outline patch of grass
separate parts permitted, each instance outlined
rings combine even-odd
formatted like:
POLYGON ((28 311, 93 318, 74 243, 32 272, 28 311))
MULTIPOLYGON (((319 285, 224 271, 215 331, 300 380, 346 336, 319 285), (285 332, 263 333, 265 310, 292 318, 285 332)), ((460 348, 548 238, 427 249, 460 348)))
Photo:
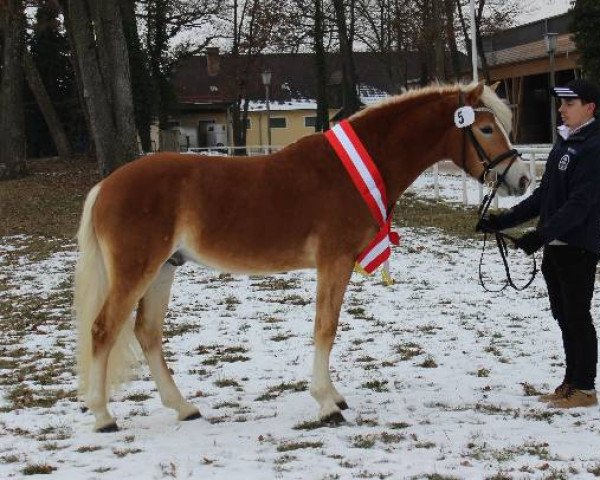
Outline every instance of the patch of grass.
POLYGON ((376 360, 377 359, 368 355, 364 355, 366 356, 357 357, 356 362, 362 363, 363 362, 372 362, 376 360))
MULTIPOLYGON (((0 222, 0 236, 20 234, 54 236, 64 238, 73 238, 76 232, 83 202, 88 190, 100 179, 97 169, 96 163, 84 157, 78 157, 65 162, 56 159, 28 160, 30 175, 20 179, 3 181, 0 190, 0 205, 2 205, 2 222, 0 222)), ((40 245, 42 251, 50 246, 40 245)))
POLYGON ((9 464, 18 462, 20 459, 19 455, 13 454, 10 454, 6 455, 0 456, 0 463, 9 464))
POLYGON ((405 435, 399 434, 390 433, 383 431, 380 436, 381 441, 385 444, 388 444, 397 443, 406 439, 405 435))
POLYGON ((386 380, 373 380, 366 382, 360 386, 363 388, 369 389, 378 392, 386 392, 390 390, 387 387, 388 381, 386 380))
POLYGON ((301 441, 297 442, 286 442, 277 446, 277 452, 284 452, 296 450, 300 449, 313 448, 320 448, 323 446, 323 442, 319 441, 301 441))
POLYGON ((424 441, 422 442, 416 442, 415 444, 415 448, 428 449, 434 448, 436 444, 434 442, 428 441, 424 441))
POLYGON ((213 406, 213 409, 230 408, 236 408, 240 407, 240 404, 237 402, 229 402, 225 401, 217 404, 213 406))
POLYGON ((273 291, 274 290, 288 290, 298 288, 299 284, 298 280, 294 278, 289 279, 270 277, 266 277, 260 281, 251 284, 252 287, 255 287, 259 290, 273 291))
POLYGON ((369 449, 375 445, 377 440, 377 436, 373 434, 368 434, 366 435, 356 435, 351 438, 351 443, 352 447, 358 448, 369 449))
POLYGON ((295 335, 290 333, 279 333, 281 334, 277 334, 271 337, 270 338, 271 341, 278 342, 284 341, 291 338, 295 337, 295 335))
POLYGON ((401 360, 408 360, 416 356, 420 355, 424 353, 424 351, 421 346, 413 342, 407 342, 399 344, 395 348, 395 352, 400 355, 401 360))
POLYGON ((588 467, 587 472, 592 474, 596 477, 600 477, 600 463, 597 463, 596 465, 592 467, 588 467))
POLYGON ((102 449, 102 447, 101 446, 93 445, 91 446, 82 446, 77 448, 76 451, 79 453, 84 453, 96 451, 102 449))
POLYGON ((481 368, 477 370, 476 375, 478 377, 489 377, 490 371, 490 370, 485 368, 481 368))
POLYGON ((318 429, 323 427, 323 423, 321 421, 317 420, 313 420, 311 421, 305 421, 297 424, 292 428, 295 430, 313 430, 318 429))
POLYGON ((431 474, 427 474, 423 476, 424 479, 429 480, 462 480, 458 477, 457 477, 435 473, 431 474))
POLYGON ((25 475, 51 474, 54 471, 58 468, 48 464, 28 464, 20 471, 25 475))
POLYGON ((526 382, 522 382, 521 385, 523 387, 523 391, 525 396, 539 396, 543 394, 543 393, 538 390, 532 385, 526 382))
POLYGON ((392 422, 388 424, 388 425, 390 429, 405 429, 411 426, 411 425, 405 422, 392 422))
POLYGON ((141 392, 136 392, 138 393, 133 393, 128 395, 123 399, 135 402, 141 402, 151 398, 153 397, 149 394, 141 392))
POLYGON ((431 355, 428 355, 418 366, 422 367, 423 368, 436 368, 439 366, 438 365, 435 360, 431 355))
POLYGON ((291 295, 287 295, 282 298, 267 298, 262 300, 269 303, 278 303, 287 305, 291 305, 302 306, 310 304, 311 302, 310 300, 306 299, 301 296, 297 294, 293 294, 291 295))
POLYGON ((138 448, 127 448, 121 449, 113 448, 112 452, 117 456, 117 457, 122 458, 130 454, 134 454, 142 452, 142 449, 138 448))
POLYGON ((240 387, 240 385, 236 380, 229 378, 222 378, 224 379, 219 379, 214 382, 214 384, 218 387, 222 388, 227 387, 240 387))
POLYGON ((256 401, 264 401, 274 399, 282 393, 286 391, 300 392, 308 390, 308 382, 304 381, 294 382, 282 383, 272 387, 269 387, 265 393, 256 398, 256 401))

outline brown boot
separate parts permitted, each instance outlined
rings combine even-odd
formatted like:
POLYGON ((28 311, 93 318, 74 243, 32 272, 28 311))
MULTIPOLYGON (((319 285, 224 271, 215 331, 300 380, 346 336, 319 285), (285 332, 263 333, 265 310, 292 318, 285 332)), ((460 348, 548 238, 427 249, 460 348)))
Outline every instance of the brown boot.
POLYGON ((566 383, 563 383, 557 387, 554 392, 542 395, 538 397, 538 400, 542 402, 552 402, 564 398, 568 393, 571 388, 570 384, 566 383))
POLYGON ((550 407, 568 409, 568 408, 587 407, 597 405, 598 403, 596 392, 591 393, 587 393, 581 390, 575 389, 571 389, 564 397, 548 403, 550 407))

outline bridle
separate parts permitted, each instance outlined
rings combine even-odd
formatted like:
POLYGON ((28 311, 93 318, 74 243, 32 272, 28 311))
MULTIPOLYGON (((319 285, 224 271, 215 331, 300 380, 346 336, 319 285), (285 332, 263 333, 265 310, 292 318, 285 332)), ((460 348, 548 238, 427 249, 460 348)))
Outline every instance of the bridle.
MULTIPOLYGON (((487 183, 491 188, 490 193, 485 195, 478 209, 478 220, 482 220, 486 215, 498 189, 503 183, 508 172, 520 154, 516 149, 510 149, 498 155, 492 159, 485 151, 476 137, 472 129, 472 123, 462 127, 463 133, 462 166, 466 172, 466 144, 468 139, 475 150, 484 169, 478 180, 482 184, 487 183), (501 174, 496 174, 494 182, 486 182, 488 174, 503 161, 510 158, 510 161, 501 174)), ((533 265, 531 277, 523 286, 517 286, 512 279, 507 258, 508 250, 506 239, 510 240, 514 243, 516 238, 500 231, 494 232, 499 252, 505 269, 506 279, 503 286, 496 290, 489 289, 485 284, 483 277, 482 268, 488 232, 484 232, 484 240, 478 270, 480 283, 487 292, 499 292, 510 286, 516 290, 521 291, 528 287, 534 280, 537 272, 537 266, 535 256, 533 258, 533 265)), ((486 107, 473 108, 474 113, 481 112, 491 113, 495 118, 494 111, 486 107)), ((459 91, 459 109, 464 106, 464 92, 459 91)))

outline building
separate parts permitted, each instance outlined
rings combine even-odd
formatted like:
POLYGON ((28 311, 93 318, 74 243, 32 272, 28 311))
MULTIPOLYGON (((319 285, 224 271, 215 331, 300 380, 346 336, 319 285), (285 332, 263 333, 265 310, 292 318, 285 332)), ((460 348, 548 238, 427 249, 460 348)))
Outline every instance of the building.
POLYGON ((570 34, 571 12, 505 30, 484 39, 484 52, 488 65, 491 82, 500 81, 499 93, 508 100, 513 110, 513 135, 516 143, 552 143, 551 108, 557 108, 554 98, 550 94, 551 75, 553 70, 556 84, 560 85, 580 76, 581 72, 578 65, 579 55, 570 34), (553 57, 548 52, 546 38, 548 33, 554 34, 556 43, 553 57))
MULTIPOLYGON (((232 112, 240 83, 248 100, 247 145, 251 147, 268 144, 266 89, 262 79, 262 73, 268 70, 271 74, 269 93, 271 145, 276 146, 286 145, 301 137, 314 132, 316 113, 316 71, 313 54, 267 54, 254 57, 233 58, 228 55, 220 55, 217 49, 209 49, 206 55, 189 57, 180 62, 172 78, 179 101, 179 116, 174 122, 180 133, 180 144, 182 149, 197 149, 232 144, 232 112)), ((402 72, 395 72, 390 66, 389 56, 358 51, 354 56, 361 100, 365 104, 371 104, 396 92, 419 77, 420 72, 416 54, 395 59, 395 65, 400 65, 402 72)), ((342 69, 339 55, 329 54, 327 58, 328 73, 327 82, 327 93, 330 106, 330 117, 334 116, 342 105, 341 89, 342 69)))

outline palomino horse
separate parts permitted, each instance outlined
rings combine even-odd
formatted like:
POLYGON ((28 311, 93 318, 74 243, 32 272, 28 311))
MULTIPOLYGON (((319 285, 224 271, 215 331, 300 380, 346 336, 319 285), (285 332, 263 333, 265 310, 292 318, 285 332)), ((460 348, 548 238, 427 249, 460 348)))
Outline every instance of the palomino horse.
MULTIPOLYGON (((315 352, 310 392, 320 406, 319 418, 334 423, 343 420, 340 410, 348 407, 343 397, 332 384, 329 371, 329 360, 343 297, 358 255, 380 229, 324 134, 318 133, 305 137, 272 155, 256 157, 202 157, 163 152, 126 164, 92 188, 86 200, 78 236, 80 255, 76 269, 75 310, 79 326, 78 364, 80 379, 80 393, 95 416, 96 431, 115 431, 118 425, 107 409, 110 385, 125 378, 120 374, 129 368, 139 341, 164 405, 177 411, 180 421, 200 417, 199 409, 182 396, 171 376, 162 354, 162 328, 175 270, 173 258, 183 258, 226 272, 257 274, 312 268, 317 269, 316 315, 314 330, 315 352), (130 317, 137 306, 135 322, 130 317)), ((510 111, 489 87, 474 85, 433 86, 411 91, 355 114, 348 120, 378 169, 387 191, 388 214, 398 198, 425 169, 441 159, 450 158, 473 177, 482 179, 489 166, 501 173, 511 164, 500 190, 504 194, 522 194, 530 183, 525 164, 509 149, 510 111), (459 107, 472 106, 470 132, 460 129, 455 116, 459 107)))

